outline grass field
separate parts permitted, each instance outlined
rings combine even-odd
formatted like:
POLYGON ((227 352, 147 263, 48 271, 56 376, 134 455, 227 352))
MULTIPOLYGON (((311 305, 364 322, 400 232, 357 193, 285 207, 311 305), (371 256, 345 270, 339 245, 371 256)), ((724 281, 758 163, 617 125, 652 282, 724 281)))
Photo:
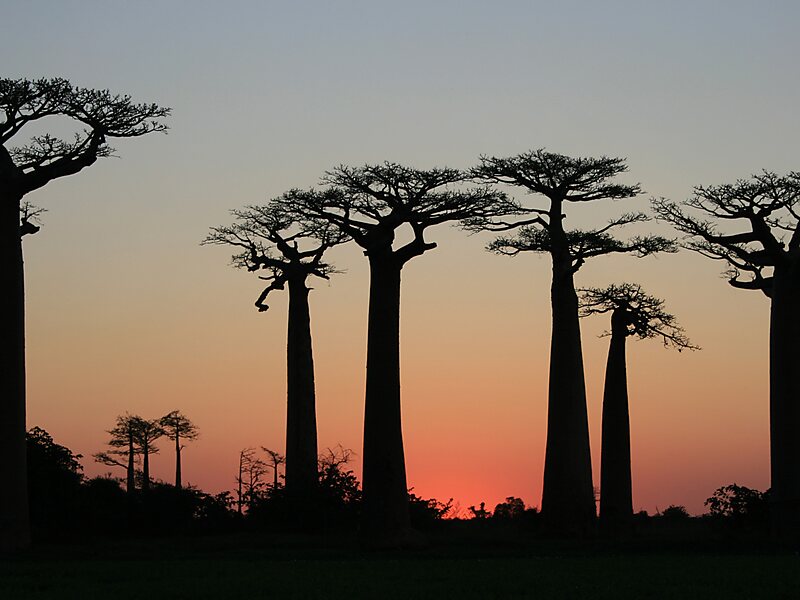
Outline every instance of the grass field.
POLYGON ((0 568, 0 596, 3 600, 51 598, 109 599, 200 598, 373 598, 377 599, 446 598, 706 598, 800 598, 800 557, 797 553, 720 547, 713 550, 694 546, 613 547, 609 545, 547 542, 519 544, 433 541, 427 549, 403 553, 366 553, 351 540, 248 535, 230 536, 40 546, 23 556, 4 559, 0 568))

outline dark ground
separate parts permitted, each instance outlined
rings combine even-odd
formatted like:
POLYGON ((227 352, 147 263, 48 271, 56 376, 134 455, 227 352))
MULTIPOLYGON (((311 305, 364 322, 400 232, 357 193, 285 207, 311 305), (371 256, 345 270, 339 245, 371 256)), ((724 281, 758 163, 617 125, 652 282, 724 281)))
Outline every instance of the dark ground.
POLYGON ((0 599, 76 598, 86 599, 225 598, 483 598, 704 598, 800 598, 800 554, 753 539, 697 537, 690 532, 637 538, 623 542, 541 540, 522 533, 491 529, 462 529, 452 526, 428 534, 428 547, 407 552, 368 552, 360 550, 354 538, 247 533, 174 538, 82 541, 78 543, 41 545, 21 556, 3 559, 0 565, 0 599))

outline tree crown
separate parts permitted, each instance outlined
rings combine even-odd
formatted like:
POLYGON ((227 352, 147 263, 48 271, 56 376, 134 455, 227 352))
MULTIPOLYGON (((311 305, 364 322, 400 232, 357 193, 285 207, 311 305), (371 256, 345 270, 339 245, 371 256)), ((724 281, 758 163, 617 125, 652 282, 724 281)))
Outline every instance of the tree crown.
POLYGON ((774 269, 797 257, 800 252, 800 232, 797 225, 800 220, 800 173, 794 171, 783 177, 768 170, 745 180, 741 179, 732 184, 694 187, 694 194, 680 205, 662 198, 651 201, 658 218, 669 223, 686 236, 682 244, 686 248, 714 260, 719 260, 727 264, 725 274, 730 285, 737 288, 760 290, 770 297, 772 288, 774 269))
POLYGON ((94 162, 97 158, 111 155, 114 150, 105 142, 109 138, 138 137, 149 133, 166 131, 167 127, 161 120, 170 114, 170 109, 150 103, 134 103, 129 95, 113 94, 109 91, 77 87, 63 78, 29 80, 2 78, 0 82, 0 107, 5 115, 0 125, 0 177, 8 188, 19 195, 23 195, 44 185, 52 179, 73 174, 94 162), (50 134, 34 135, 23 145, 6 148, 6 144, 32 123, 52 117, 65 117, 82 126, 82 130, 75 133, 71 140, 64 140, 50 134))
POLYGON ((338 272, 332 265, 323 261, 324 253, 331 248, 349 240, 347 234, 327 220, 290 210, 300 204, 312 204, 325 201, 313 200, 319 196, 330 195, 329 191, 300 190, 294 189, 262 206, 249 206, 242 210, 231 211, 237 220, 233 225, 213 228, 202 244, 234 245, 240 251, 232 257, 232 264, 238 268, 244 268, 252 272, 260 271, 268 273, 259 277, 269 283, 255 303, 260 312, 267 310, 266 298, 271 291, 284 289, 286 282, 292 279, 306 280, 310 275, 328 280, 330 275, 338 272))
POLYGON ((416 169, 402 166, 395 163, 386 162, 382 164, 359 167, 339 166, 323 175, 322 183, 328 186, 326 194, 309 196, 291 204, 291 209, 296 213, 324 219, 333 224, 362 247, 367 256, 389 255, 400 264, 436 247, 435 243, 425 242, 424 233, 427 228, 448 222, 457 223, 471 218, 500 216, 517 209, 503 193, 484 186, 465 189, 456 186, 468 178, 464 172, 452 168, 416 169), (408 224, 414 235, 413 240, 396 249, 392 249, 397 228, 408 224))
MULTIPOLYGON (((605 288, 584 288, 579 290, 579 315, 583 317, 611 312, 617 319, 627 336, 635 336, 641 339, 660 338, 666 347, 672 347, 680 351, 684 349, 696 350, 700 348, 691 344, 682 327, 678 325, 676 317, 664 309, 664 301, 656 297, 646 294, 639 284, 623 283, 610 285, 605 288)), ((603 335, 610 335, 609 331, 603 335)))

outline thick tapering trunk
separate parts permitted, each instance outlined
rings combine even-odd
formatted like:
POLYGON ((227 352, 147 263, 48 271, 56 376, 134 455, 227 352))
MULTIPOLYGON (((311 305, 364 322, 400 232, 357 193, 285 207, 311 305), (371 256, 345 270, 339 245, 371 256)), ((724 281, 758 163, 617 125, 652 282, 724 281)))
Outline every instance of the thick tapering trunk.
POLYGON ((149 466, 149 448, 146 446, 144 446, 143 451, 143 465, 142 492, 145 493, 149 492, 150 485, 149 466))
MULTIPOLYGON (((287 494, 302 508, 314 497, 317 486, 317 463, 318 459, 314 372, 308 296, 309 291, 304 276, 289 279, 289 299, 287 345, 287 417, 285 483, 287 494)), ((274 485, 277 486, 277 464, 274 473, 274 485)))
POLYGON ((602 414, 600 512, 599 520, 601 532, 608 535, 616 535, 628 532, 632 524, 633 509, 632 500, 631 455, 629 409, 626 367, 626 341, 627 337, 626 314, 624 310, 616 310, 612 315, 612 333, 609 349, 605 380, 602 414))
POLYGON ((399 338, 401 265, 391 257, 370 256, 370 291, 369 296, 363 467, 362 533, 367 543, 378 545, 393 545, 406 543, 410 534, 407 487, 402 434, 400 386, 399 338))
POLYGON ((775 535, 782 539, 796 542, 800 540, 800 376, 798 370, 800 361, 800 260, 794 258, 790 263, 776 267, 774 273, 770 325, 770 430, 771 452, 771 498, 773 530, 775 535))
POLYGON ((175 482, 175 486, 178 490, 182 488, 181 458, 180 435, 176 430, 175 437, 176 465, 175 482))
POLYGON ((587 411, 577 297, 574 286, 571 260, 566 253, 553 256, 553 279, 551 289, 552 315, 552 330, 549 381, 548 420, 542 503, 542 515, 546 528, 550 533, 570 535, 589 535, 593 532, 596 513, 592 480, 587 411))
POLYGON ((128 459, 126 485, 126 490, 128 494, 133 494, 135 490, 135 482, 134 443, 133 436, 129 434, 128 449, 128 459))
POLYGON ((6 195, 0 189, 0 285, 6 305, 5 316, 0 321, 0 414, 0 480, 2 487, 0 494, 0 551, 14 551, 28 547, 30 542, 26 452, 25 338, 24 270, 20 226, 20 207, 21 197, 6 195))

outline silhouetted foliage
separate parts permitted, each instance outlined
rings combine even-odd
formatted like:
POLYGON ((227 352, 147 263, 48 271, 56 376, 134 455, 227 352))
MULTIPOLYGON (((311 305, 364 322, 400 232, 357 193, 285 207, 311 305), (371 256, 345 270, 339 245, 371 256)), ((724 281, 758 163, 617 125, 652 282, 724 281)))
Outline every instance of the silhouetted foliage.
POLYGON ((409 505, 411 525, 416 528, 422 530, 432 529, 444 519, 448 517, 453 508, 453 499, 451 498, 446 502, 439 501, 434 498, 426 499, 420 497, 413 493, 413 487, 409 492, 409 505))
POLYGON ((769 513, 768 492, 763 493, 757 490, 733 484, 718 488, 704 503, 708 508, 711 517, 735 528, 758 528, 767 526, 769 513))
POLYGON ((499 520, 512 520, 521 519, 524 515, 526 508, 523 500, 516 497, 507 497, 504 502, 497 504, 493 512, 492 518, 499 520))
MULTIPOLYGON (((665 346, 674 348, 680 351, 687 349, 695 350, 699 348, 691 343, 685 334, 683 328, 678 325, 676 317, 664 310, 664 300, 646 294, 639 284, 624 283, 610 285, 605 288, 579 288, 579 308, 581 317, 618 311, 621 331, 628 336, 635 336, 641 339, 657 338, 661 340, 665 346)), ((613 325, 612 329, 603 335, 613 335, 613 325)))
POLYGON ((195 441, 199 436, 199 432, 196 426, 184 415, 176 410, 170 412, 159 420, 159 425, 164 435, 174 442, 175 446, 176 460, 175 487, 182 488, 182 465, 181 461, 183 446, 181 441, 195 441))
POLYGON ((32 80, 1 78, 0 83, 0 106, 4 118, 0 125, 0 286, 4 291, 5 308, 0 324, 0 362, 3 366, 0 376, 0 479, 6 486, 6 493, 0 495, 0 550, 24 548, 29 544, 29 523, 25 455, 25 395, 24 274, 21 238, 39 230, 35 219, 41 211, 22 201, 25 195, 44 186, 52 180, 77 173, 113 151, 106 143, 109 138, 135 137, 167 129, 161 120, 169 114, 169 109, 153 104, 134 104, 129 96, 112 94, 108 91, 76 87, 61 78, 32 80), (68 141, 42 131, 50 125, 62 125, 67 120, 80 129, 68 141), (30 131, 27 141, 19 139, 30 131))
POLYGON ((693 195, 680 205, 664 199, 653 200, 653 207, 659 217, 686 235, 683 246, 710 259, 722 261, 727 267, 725 274, 730 285, 736 288, 762 291, 770 300, 770 408, 771 504, 773 508, 773 531, 775 535, 795 541, 800 540, 800 411, 800 379, 797 375, 797 357, 800 340, 800 230, 800 171, 783 176, 765 171, 746 180, 738 180, 732 184, 695 187, 693 195))
POLYGON ((106 465, 126 469, 126 486, 127 492, 132 494, 135 489, 135 462, 141 453, 136 442, 136 427, 140 418, 127 413, 117 418, 115 427, 108 431, 111 437, 107 444, 113 449, 92 455, 96 461, 106 465))
POLYGON ((474 505, 469 506, 468 509, 473 519, 482 520, 488 519, 492 517, 492 512, 485 509, 485 502, 480 502, 479 507, 476 508, 474 505))
POLYGON ((237 512, 241 515, 245 508, 249 511, 262 495, 266 484, 263 480, 263 476, 267 473, 268 465, 258 455, 256 449, 251 447, 240 450, 238 473, 236 479, 237 486, 236 499, 237 512))
POLYGON ((671 521, 680 521, 690 519, 691 516, 685 507, 681 505, 671 505, 656 515, 664 520, 671 521))
POLYGON ((529 218, 511 221, 478 217, 467 221, 467 227, 474 230, 504 231, 518 229, 516 235, 499 237, 487 247, 498 254, 514 256, 522 252, 546 253, 551 256, 553 271, 551 295, 553 325, 551 341, 547 435, 542 506, 542 514, 551 532, 586 534, 592 533, 595 517, 583 364, 574 275, 589 258, 613 254, 632 254, 639 257, 676 249, 672 241, 656 235, 635 236, 628 240, 619 240, 612 233, 620 227, 649 220, 644 213, 625 213, 599 228, 566 230, 563 223, 567 204, 632 198, 640 194, 640 186, 617 183, 612 179, 628 170, 624 159, 608 157, 569 157, 539 149, 508 158, 482 157, 481 164, 471 172, 482 181, 520 187, 531 193, 545 198, 545 206, 524 208, 529 218))
POLYGON ((81 455, 76 455, 64 446, 57 444, 45 430, 35 426, 27 432, 27 460, 31 523, 37 537, 45 536, 49 531, 61 529, 69 526, 80 506, 80 496, 83 469, 79 462, 81 455))

